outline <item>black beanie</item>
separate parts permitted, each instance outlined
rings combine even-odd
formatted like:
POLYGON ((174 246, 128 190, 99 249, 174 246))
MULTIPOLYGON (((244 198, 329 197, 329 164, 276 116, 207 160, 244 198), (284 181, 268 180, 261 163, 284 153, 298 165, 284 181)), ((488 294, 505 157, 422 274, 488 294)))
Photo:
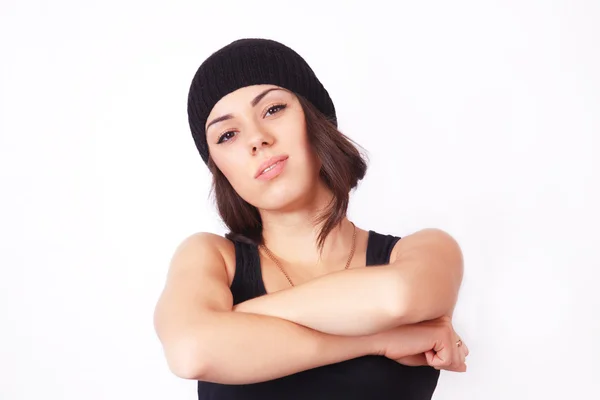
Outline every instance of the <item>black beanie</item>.
POLYGON ((215 104, 224 96, 242 87, 259 84, 272 84, 285 88, 306 98, 337 127, 337 120, 333 103, 328 93, 304 59, 292 49, 276 41, 265 39, 246 38, 237 40, 215 52, 201 64, 192 81, 188 97, 188 119, 194 141, 203 160, 207 164, 209 154, 205 131, 207 118, 215 104))

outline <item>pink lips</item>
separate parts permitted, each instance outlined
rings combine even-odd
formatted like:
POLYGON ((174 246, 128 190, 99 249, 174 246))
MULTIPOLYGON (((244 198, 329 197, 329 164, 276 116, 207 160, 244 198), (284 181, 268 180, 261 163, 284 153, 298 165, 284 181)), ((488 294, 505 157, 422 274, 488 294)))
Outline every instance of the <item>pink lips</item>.
POLYGON ((255 175, 255 178, 263 180, 267 180, 271 179, 280 174, 283 170, 285 166, 288 155, 281 155, 272 157, 260 164, 260 165, 255 175), (272 169, 262 174, 263 169, 275 165, 272 169))

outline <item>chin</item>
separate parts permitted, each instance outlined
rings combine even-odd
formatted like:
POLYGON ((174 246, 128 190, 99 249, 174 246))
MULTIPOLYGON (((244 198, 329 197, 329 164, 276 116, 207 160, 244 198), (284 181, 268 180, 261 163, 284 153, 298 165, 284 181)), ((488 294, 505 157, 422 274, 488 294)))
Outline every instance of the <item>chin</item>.
POLYGON ((291 187, 288 185, 276 185, 258 194, 255 198, 256 199, 255 206, 260 209, 265 210, 278 210, 283 211, 288 209, 291 210, 305 203, 309 200, 311 191, 308 187, 304 188, 297 184, 296 184, 291 187))

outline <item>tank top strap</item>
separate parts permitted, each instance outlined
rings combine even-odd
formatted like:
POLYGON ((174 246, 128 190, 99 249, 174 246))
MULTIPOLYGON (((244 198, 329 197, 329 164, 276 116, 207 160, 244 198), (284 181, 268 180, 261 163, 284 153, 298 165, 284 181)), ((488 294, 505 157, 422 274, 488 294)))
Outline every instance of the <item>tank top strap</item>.
POLYGON ((387 264, 389 263, 392 250, 394 246, 402 237, 386 234, 378 233, 370 229, 369 231, 367 250, 367 266, 371 266, 387 264))
POLYGON ((259 296, 267 294, 263 283, 258 250, 256 245, 233 240, 235 248, 235 257, 236 261, 234 278, 230 287, 233 297, 233 301, 234 305, 259 296))

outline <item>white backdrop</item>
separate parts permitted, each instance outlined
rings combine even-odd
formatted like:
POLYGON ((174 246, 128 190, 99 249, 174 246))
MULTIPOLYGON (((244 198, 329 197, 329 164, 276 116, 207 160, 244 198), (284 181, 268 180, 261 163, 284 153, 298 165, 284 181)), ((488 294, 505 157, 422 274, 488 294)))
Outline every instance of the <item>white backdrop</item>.
POLYGON ((279 40, 298 51, 313 68, 335 101, 341 130, 365 148, 371 163, 366 177, 352 197, 349 215, 360 227, 403 236, 428 226, 444 229, 458 239, 465 255, 465 277, 454 322, 471 350, 466 374, 443 372, 434 399, 506 399, 591 398, 599 389, 600 296, 596 288, 599 275, 600 169, 598 136, 600 129, 600 3, 596 1, 463 1, 377 2, 117 1, 87 2, 62 0, 54 2, 3 0, 0 6, 0 390, 0 399, 195 399, 195 382, 177 378, 169 372, 153 328, 152 315, 175 245, 194 231, 225 232, 208 197, 210 176, 194 146, 187 124, 186 101, 188 86, 199 64, 216 49, 240 37, 266 37, 279 40))

